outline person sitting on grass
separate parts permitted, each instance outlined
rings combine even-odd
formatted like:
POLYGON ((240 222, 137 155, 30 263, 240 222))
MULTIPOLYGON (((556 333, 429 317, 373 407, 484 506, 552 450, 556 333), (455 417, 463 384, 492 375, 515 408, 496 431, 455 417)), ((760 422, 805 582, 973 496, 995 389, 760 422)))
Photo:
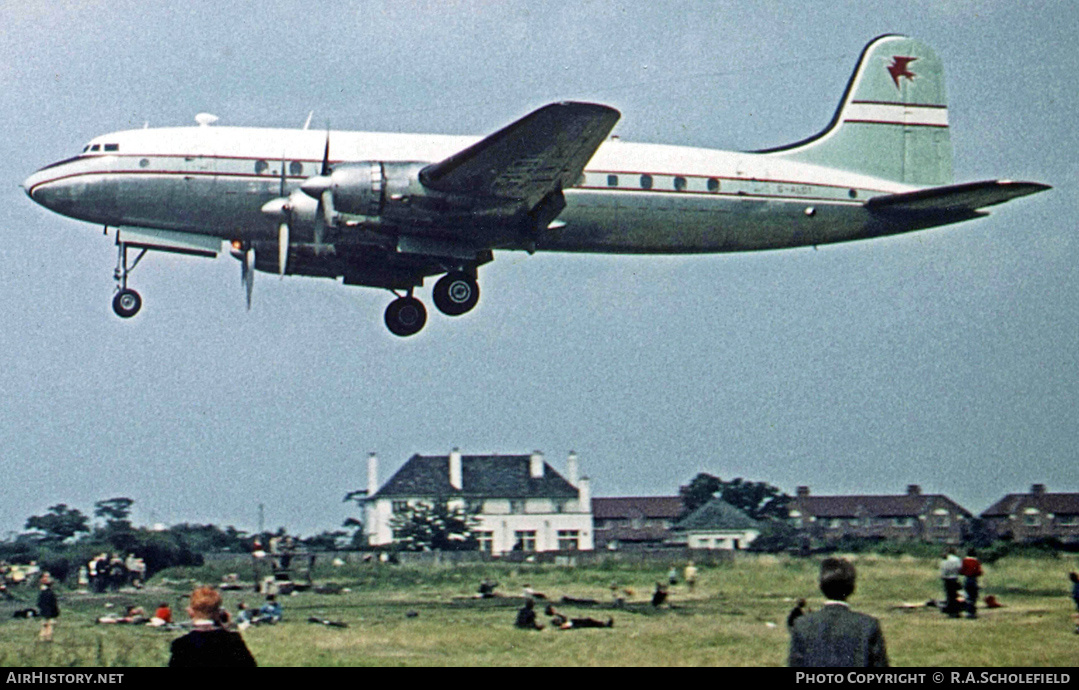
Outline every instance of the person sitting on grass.
POLYGON ((529 630, 541 630, 545 627, 537 621, 534 609, 534 600, 530 598, 525 600, 524 605, 517 612, 515 623, 516 628, 529 630))

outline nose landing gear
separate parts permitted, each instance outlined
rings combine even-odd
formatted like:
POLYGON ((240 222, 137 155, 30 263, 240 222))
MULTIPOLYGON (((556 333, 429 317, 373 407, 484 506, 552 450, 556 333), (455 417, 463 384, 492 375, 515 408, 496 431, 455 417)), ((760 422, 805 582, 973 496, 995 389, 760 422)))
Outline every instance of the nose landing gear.
POLYGON ((143 248, 134 261, 129 266, 127 258, 128 244, 118 241, 118 251, 117 266, 114 272, 114 278, 117 282, 116 293, 112 302, 112 306, 115 313, 122 318, 131 318, 141 309, 142 299, 138 292, 127 287, 127 278, 149 249, 143 248))

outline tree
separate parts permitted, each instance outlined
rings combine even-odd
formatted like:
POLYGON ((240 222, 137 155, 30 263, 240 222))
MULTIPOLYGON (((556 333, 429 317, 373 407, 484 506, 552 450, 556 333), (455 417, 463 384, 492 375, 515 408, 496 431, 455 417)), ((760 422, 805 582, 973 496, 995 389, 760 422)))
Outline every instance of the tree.
POLYGON ((443 500, 433 504, 422 502, 410 506, 403 511, 394 514, 390 522, 396 543, 400 549, 410 551, 428 551, 433 550, 456 551, 478 550, 478 540, 473 532, 479 521, 474 514, 469 513, 462 508, 449 508, 443 500))
POLYGON ((707 473, 699 473, 688 485, 680 487, 679 492, 683 502, 683 518, 718 495, 721 499, 737 508, 750 517, 758 520, 771 519, 786 520, 789 515, 789 504, 791 497, 772 485, 762 482, 748 481, 738 478, 727 482, 707 473))
POLYGON ((76 509, 70 508, 65 504, 61 503, 50 507, 47 514, 39 516, 30 516, 25 525, 26 529, 40 530, 43 534, 43 541, 54 542, 58 543, 73 537, 80 532, 85 533, 90 531, 88 524, 89 518, 76 509))
POLYGON ((680 487, 679 492, 682 499, 683 508, 679 519, 683 518, 712 499, 723 487, 722 479, 706 473, 699 473, 688 485, 680 487))
POLYGON ((95 509, 94 513, 95 517, 104 518, 109 526, 117 526, 124 525, 130 528, 130 523, 128 520, 134 500, 126 497, 118 497, 100 501, 94 503, 95 509))

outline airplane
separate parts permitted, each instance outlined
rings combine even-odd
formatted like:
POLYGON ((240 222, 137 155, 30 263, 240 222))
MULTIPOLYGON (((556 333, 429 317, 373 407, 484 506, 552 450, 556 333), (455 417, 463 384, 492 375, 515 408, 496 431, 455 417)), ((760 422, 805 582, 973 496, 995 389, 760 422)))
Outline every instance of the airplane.
POLYGON ((404 338, 422 330, 427 310, 413 292, 429 277, 440 276, 431 290, 435 307, 446 316, 459 316, 472 310, 479 300, 478 268, 493 260, 495 250, 645 254, 697 254, 790 248, 875 238, 956 223, 987 215, 988 207, 1051 188, 1043 183, 1000 180, 955 183, 942 64, 932 48, 908 36, 887 34, 865 46, 832 121, 820 134, 786 146, 747 153, 623 141, 609 135, 621 113, 602 104, 568 101, 545 105, 485 138, 438 135, 276 129, 216 126, 214 115, 199 113, 196 126, 119 131, 92 139, 79 154, 39 169, 22 184, 30 199, 61 215, 114 228, 118 252, 113 310, 126 319, 140 311, 142 297, 128 286, 128 276, 149 250, 215 257, 226 249, 239 261, 249 310, 255 272, 326 277, 395 293, 383 317, 390 332, 404 338), (130 262, 128 249, 140 250, 130 262))

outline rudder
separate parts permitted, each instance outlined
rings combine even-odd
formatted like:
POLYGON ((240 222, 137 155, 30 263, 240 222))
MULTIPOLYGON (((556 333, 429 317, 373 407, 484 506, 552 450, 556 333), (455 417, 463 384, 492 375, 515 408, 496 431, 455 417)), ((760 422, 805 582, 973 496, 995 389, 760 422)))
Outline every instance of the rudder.
POLYGON ((953 182, 952 157, 942 63, 932 49, 920 41, 902 35, 886 35, 874 39, 865 47, 834 118, 828 128, 812 138, 784 147, 760 152, 792 160, 846 170, 918 186, 948 185, 953 182))

